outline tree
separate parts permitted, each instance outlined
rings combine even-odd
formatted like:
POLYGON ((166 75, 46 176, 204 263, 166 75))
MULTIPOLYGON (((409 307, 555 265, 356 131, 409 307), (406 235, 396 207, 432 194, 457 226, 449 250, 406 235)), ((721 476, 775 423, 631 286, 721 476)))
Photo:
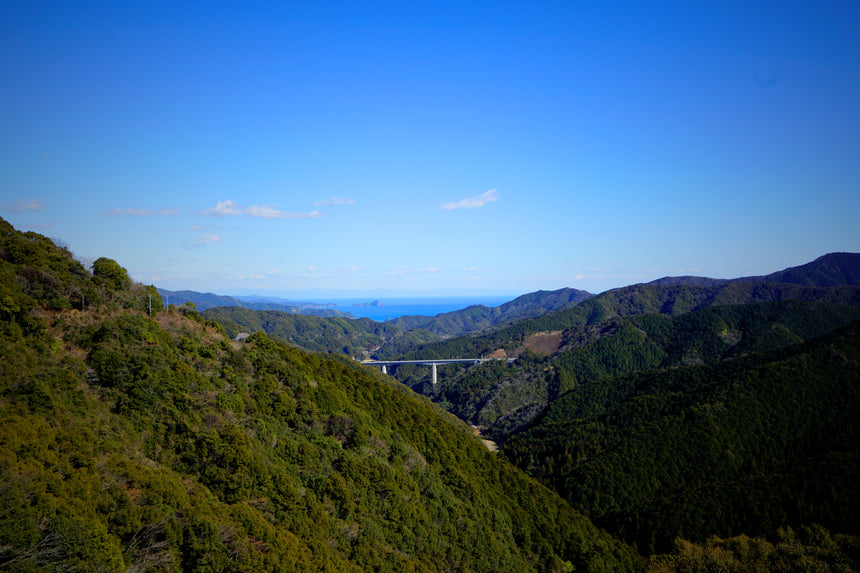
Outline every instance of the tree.
POLYGON ((128 289, 131 284, 131 280, 128 275, 127 270, 121 266, 114 260, 104 257, 100 257, 92 263, 93 282, 110 290, 118 291, 128 289))

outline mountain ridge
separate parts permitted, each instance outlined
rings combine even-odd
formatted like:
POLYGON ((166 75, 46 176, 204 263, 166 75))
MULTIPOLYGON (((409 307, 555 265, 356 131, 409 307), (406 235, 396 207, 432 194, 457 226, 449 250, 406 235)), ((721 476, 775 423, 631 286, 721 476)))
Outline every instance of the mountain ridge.
POLYGON ((443 337, 455 336, 488 329, 503 323, 510 323, 574 305, 595 296, 587 291, 570 288, 563 288, 552 291, 541 290, 525 294, 496 307, 488 307, 481 305, 473 305, 461 310, 444 313, 431 317, 408 315, 386 321, 406 330, 421 329, 443 337))
POLYGON ((778 271, 765 275, 747 276, 729 279, 724 279, 694 276, 667 276, 644 284, 664 286, 684 285, 709 287, 722 285, 729 282, 754 282, 787 283, 815 287, 827 287, 851 285, 860 285, 860 253, 844 252, 832 252, 823 255, 807 263, 778 271))

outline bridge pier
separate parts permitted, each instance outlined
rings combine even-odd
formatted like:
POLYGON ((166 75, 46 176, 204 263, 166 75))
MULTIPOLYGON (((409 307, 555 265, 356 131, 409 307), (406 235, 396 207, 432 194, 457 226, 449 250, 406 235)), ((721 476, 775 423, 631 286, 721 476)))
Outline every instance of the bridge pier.
POLYGON ((435 363, 431 363, 432 371, 432 383, 434 387, 437 383, 437 364, 435 363))
POLYGON ((383 374, 387 374, 387 365, 383 364, 381 367, 381 371, 383 374))

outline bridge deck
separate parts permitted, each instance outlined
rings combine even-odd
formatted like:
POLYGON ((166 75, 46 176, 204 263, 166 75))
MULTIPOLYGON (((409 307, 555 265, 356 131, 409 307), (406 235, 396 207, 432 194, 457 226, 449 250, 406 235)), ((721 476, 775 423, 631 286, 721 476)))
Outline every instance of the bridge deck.
POLYGON ((387 361, 365 360, 361 364, 374 365, 388 365, 411 364, 429 365, 433 364, 464 363, 483 363, 491 361, 502 360, 513 361, 513 358, 460 358, 456 359, 435 359, 413 360, 395 360, 387 361))
POLYGON ((363 364, 377 366, 381 367, 383 373, 387 374, 387 366, 392 365, 410 364, 427 365, 431 366, 432 370, 432 383, 435 387, 437 383, 437 366, 440 365, 455 363, 463 363, 482 364, 490 361, 505 360, 510 363, 517 359, 513 358, 461 358, 459 359, 444 359, 422 360, 377 361, 375 360, 365 360, 361 362, 363 364))

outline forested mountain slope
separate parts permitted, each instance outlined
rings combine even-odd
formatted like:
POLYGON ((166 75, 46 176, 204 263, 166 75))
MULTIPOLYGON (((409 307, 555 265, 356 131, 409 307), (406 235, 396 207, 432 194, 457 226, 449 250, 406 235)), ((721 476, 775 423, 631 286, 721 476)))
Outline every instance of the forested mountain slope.
POLYGON ((655 314, 612 318, 599 324, 565 331, 559 338, 560 351, 547 357, 526 352, 514 363, 499 362, 464 368, 458 365, 439 367, 439 384, 435 388, 428 382, 429 368, 400 366, 396 376, 415 389, 429 395, 459 417, 482 428, 489 437, 500 442, 527 424, 556 398, 572 390, 590 398, 569 413, 572 417, 592 415, 594 404, 601 404, 614 389, 615 377, 639 371, 721 361, 738 357, 748 353, 777 348, 822 335, 860 318, 860 307, 796 301, 775 302, 713 307, 675 316, 655 314))
MULTIPOLYGON (((531 421, 553 399, 579 384, 587 384, 591 392, 603 392, 605 380, 630 372, 720 360, 754 351, 775 348, 823 334, 860 316, 860 287, 855 285, 807 286, 790 283, 706 279, 691 285, 666 279, 657 284, 639 284, 604 292, 573 307, 519 322, 487 333, 413 345, 405 340, 391 339, 376 352, 378 358, 438 359, 477 356, 520 356, 515 364, 490 364, 477 367, 454 365, 439 368, 439 386, 429 384, 429 369, 404 365, 393 372, 396 377, 417 391, 428 395, 462 418, 483 428, 493 439, 502 440, 531 421)), ((838 276, 850 277, 852 254, 838 254, 822 257, 803 272, 783 271, 779 276, 816 277, 828 285, 838 276), (823 269, 840 268, 839 272, 824 273, 823 269)))
POLYGON ((378 373, 346 360, 334 360, 283 346, 259 333, 242 345, 231 342, 220 328, 192 310, 164 310, 155 292, 152 318, 143 311, 151 289, 131 282, 123 268, 110 259, 98 259, 92 276, 65 251, 40 235, 19 233, 0 219, 0 569, 14 571, 94 570, 235 571, 511 571, 628 570, 637 563, 632 551, 603 534, 562 499, 489 451, 457 420, 378 373))
POLYGON ((347 356, 360 357, 365 353, 382 345, 386 339, 401 334, 399 330, 384 323, 380 323, 367 319, 327 318, 272 311, 253 310, 235 306, 209 308, 201 313, 206 318, 216 321, 224 327, 228 335, 233 339, 240 333, 264 332, 269 336, 309 351, 330 353, 338 352, 347 356))
MULTIPOLYGON (((517 362, 439 369, 440 384, 431 388, 424 370, 404 366, 396 376, 501 442, 504 455, 563 494, 602 526, 636 543, 645 554, 672 550, 678 537, 709 544, 698 548, 691 571, 704 567, 703 559, 724 563, 736 548, 735 565, 749 558, 748 537, 732 542, 706 541, 714 535, 778 535, 789 546, 796 542, 788 527, 800 528, 808 539, 816 538, 816 523, 856 536, 859 491, 858 408, 860 365, 860 290, 852 273, 856 254, 833 254, 800 268, 746 280, 672 278, 608 291, 574 307, 521 322, 484 334, 422 345, 405 356, 426 358, 498 354, 519 355, 517 362)), ((852 570, 852 566, 832 562, 833 570, 852 570)), ((762 567, 762 558, 749 567, 762 567)))
POLYGON ((611 379, 598 391, 585 382, 554 401, 533 428, 512 437, 502 450, 511 460, 556 489, 604 527, 638 543, 643 552, 668 550, 677 536, 700 541, 713 534, 772 535, 781 527, 817 523, 838 531, 858 533, 856 516, 860 508, 860 448, 860 321, 822 337, 762 353, 753 353, 707 365, 648 370, 611 379))

